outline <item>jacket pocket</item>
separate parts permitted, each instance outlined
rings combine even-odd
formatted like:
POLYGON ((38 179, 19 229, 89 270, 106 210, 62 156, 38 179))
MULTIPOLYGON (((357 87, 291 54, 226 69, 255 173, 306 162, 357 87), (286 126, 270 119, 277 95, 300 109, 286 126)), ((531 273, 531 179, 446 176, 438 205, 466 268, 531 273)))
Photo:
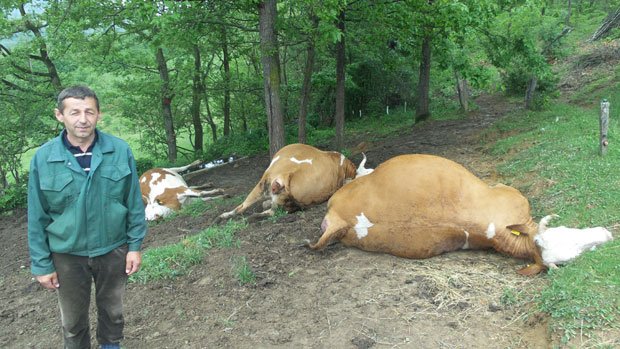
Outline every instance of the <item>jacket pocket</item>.
POLYGON ((76 196, 76 192, 72 185, 73 179, 72 175, 66 173, 61 175, 43 176, 40 179, 40 186, 46 200, 52 211, 60 211, 75 200, 76 196))
POLYGON ((128 165, 107 165, 100 168, 105 195, 119 200, 123 198, 129 188, 130 183, 126 180, 131 173, 131 171, 128 165))

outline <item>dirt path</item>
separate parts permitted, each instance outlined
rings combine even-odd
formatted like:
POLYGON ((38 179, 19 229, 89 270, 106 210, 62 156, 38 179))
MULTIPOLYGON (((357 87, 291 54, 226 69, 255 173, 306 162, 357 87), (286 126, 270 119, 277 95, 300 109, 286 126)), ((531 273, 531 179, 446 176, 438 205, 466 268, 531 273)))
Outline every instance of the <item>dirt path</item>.
MULTIPOLYGON (((551 347, 546 318, 537 313, 523 322, 524 309, 513 304, 514 290, 526 290, 541 283, 542 277, 524 278, 514 272, 527 262, 488 252, 463 251, 451 253, 425 260, 409 260, 388 255, 366 252, 336 244, 320 252, 313 252, 302 245, 305 239, 316 240, 320 234, 319 226, 326 209, 324 204, 298 213, 280 217, 276 222, 264 221, 252 223, 237 235, 241 242, 240 248, 213 248, 202 264, 192 270, 190 276, 173 280, 130 285, 126 301, 126 348, 133 348, 375 348, 400 347, 423 348, 458 348, 551 347), (241 286, 233 279, 231 259, 244 256, 258 278, 255 286, 241 286)), ((26 211, 17 211, 12 217, 0 216, 0 271, 0 348, 57 348, 62 346, 59 315, 54 293, 42 289, 33 281, 28 269, 26 211)), ((494 164, 484 157, 476 135, 514 107, 498 97, 482 96, 475 101, 481 108, 468 119, 427 123, 402 136, 375 142, 367 152, 369 167, 373 167, 393 156, 408 153, 426 153, 439 155, 455 160, 489 183, 498 182, 494 164)), ((212 181, 234 196, 248 193, 269 163, 268 155, 264 154, 240 161, 234 166, 223 166, 193 180, 194 184, 212 181)), ((220 212, 208 212, 199 218, 183 217, 148 228, 145 249, 177 242, 185 235, 197 233, 207 227, 220 212)), ((356 154, 352 159, 358 164, 361 156, 356 154)))

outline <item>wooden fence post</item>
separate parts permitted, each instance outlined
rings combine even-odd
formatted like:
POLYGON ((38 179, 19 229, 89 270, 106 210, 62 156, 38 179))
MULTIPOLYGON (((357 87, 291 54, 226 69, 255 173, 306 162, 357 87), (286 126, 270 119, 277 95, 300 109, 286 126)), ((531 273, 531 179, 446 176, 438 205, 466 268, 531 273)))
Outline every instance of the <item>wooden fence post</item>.
POLYGON ((609 108, 610 104, 607 99, 603 99, 601 103, 599 118, 600 124, 599 155, 607 155, 607 149, 608 143, 607 138, 609 118, 609 108))

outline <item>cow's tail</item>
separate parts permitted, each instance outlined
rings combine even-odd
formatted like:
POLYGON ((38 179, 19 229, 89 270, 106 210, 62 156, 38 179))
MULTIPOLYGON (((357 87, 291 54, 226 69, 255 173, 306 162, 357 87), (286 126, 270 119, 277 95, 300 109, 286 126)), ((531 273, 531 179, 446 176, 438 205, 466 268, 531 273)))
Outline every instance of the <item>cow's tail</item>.
POLYGON ((308 241, 308 247, 314 250, 321 249, 325 247, 334 240, 339 239, 346 233, 347 229, 347 224, 343 220, 338 217, 334 215, 330 216, 329 212, 323 220, 321 224, 322 235, 316 244, 313 244, 308 241))
POLYGON ((373 169, 369 169, 365 168, 365 164, 367 160, 366 155, 363 153, 362 152, 363 158, 356 170, 356 177, 354 178, 358 178, 365 175, 372 173, 375 170, 373 169))

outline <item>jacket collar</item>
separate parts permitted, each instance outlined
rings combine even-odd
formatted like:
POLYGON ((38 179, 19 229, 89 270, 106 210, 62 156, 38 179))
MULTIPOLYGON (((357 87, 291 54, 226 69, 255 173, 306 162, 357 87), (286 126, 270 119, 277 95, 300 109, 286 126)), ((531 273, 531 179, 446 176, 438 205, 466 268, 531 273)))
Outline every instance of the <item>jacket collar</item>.
MULTIPOLYGON (((60 135, 55 138, 51 142, 52 148, 48 157, 47 162, 61 162, 65 161, 70 153, 64 144, 62 139, 64 134, 67 130, 63 130, 60 135)), ((111 139, 108 138, 108 135, 96 129, 98 139, 93 150, 93 155, 98 154, 109 153, 114 151, 114 147, 112 143, 111 139)))

